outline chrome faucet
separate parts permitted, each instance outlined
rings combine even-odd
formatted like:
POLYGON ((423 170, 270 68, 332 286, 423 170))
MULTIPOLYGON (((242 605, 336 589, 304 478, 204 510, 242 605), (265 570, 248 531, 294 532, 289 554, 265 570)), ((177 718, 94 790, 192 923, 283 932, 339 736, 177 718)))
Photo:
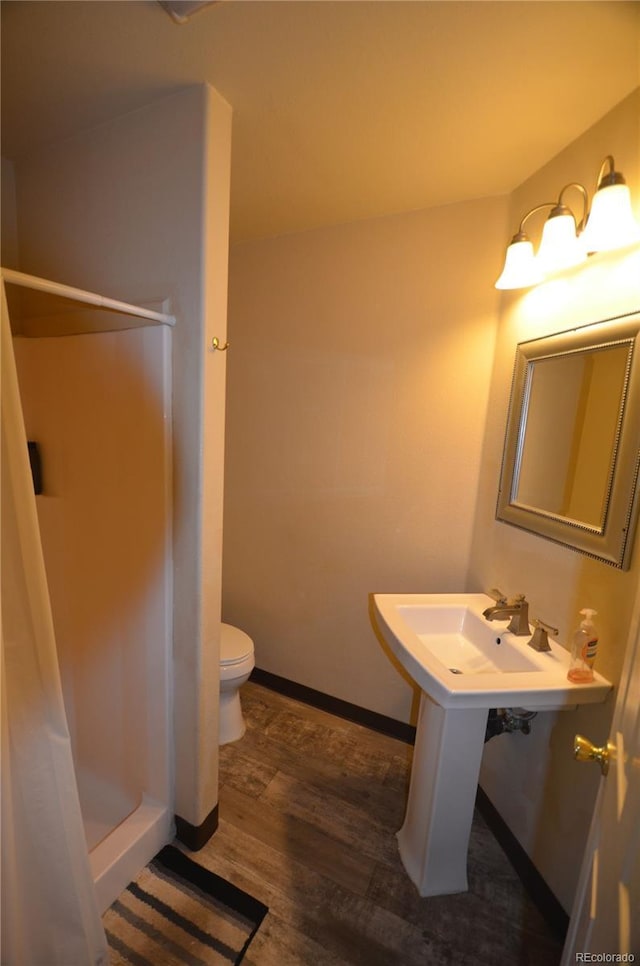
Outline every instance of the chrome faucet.
POLYGON ((489 621, 511 619, 507 630, 518 636, 524 636, 530 634, 530 629, 528 621, 528 603, 521 593, 510 600, 505 599, 501 594, 495 605, 483 610, 483 617, 489 621))

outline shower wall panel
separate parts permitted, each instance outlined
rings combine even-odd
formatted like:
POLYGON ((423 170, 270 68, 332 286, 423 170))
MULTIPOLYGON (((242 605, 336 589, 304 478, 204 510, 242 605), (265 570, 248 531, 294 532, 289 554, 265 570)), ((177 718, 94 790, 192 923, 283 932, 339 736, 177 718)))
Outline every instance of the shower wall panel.
POLYGON ((145 799, 168 801, 168 668, 171 582, 170 574, 169 359, 170 332, 162 327, 108 333, 14 340, 27 433, 40 446, 44 490, 37 502, 60 664, 86 833, 90 850, 145 799))

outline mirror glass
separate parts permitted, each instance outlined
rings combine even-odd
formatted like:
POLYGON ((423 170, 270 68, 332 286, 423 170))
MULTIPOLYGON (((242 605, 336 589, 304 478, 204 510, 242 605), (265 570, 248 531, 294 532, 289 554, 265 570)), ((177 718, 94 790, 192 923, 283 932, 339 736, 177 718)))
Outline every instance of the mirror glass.
POLYGON ((627 345, 587 350, 533 361, 528 364, 526 404, 522 414, 523 431, 513 495, 516 502, 602 528, 615 460, 622 401, 630 350, 627 345))
POLYGON ((497 517, 620 567, 628 566, 632 527, 635 521, 640 419, 633 408, 640 391, 637 359, 634 366, 634 352, 640 325, 640 315, 636 314, 518 345, 497 508, 497 517))

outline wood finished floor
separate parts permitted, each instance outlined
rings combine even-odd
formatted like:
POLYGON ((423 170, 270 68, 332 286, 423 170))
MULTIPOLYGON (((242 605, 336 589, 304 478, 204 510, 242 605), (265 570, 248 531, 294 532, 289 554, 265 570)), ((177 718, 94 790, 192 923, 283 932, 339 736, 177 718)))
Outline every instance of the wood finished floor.
POLYGON ((459 966, 552 966, 560 961, 561 948, 526 894, 504 853, 478 814, 474 819, 469 854, 469 892, 453 896, 420 898, 401 865, 394 836, 403 819, 412 749, 403 743, 295 701, 250 682, 241 691, 248 732, 241 740, 221 748, 219 830, 194 858, 268 905, 270 909, 243 962, 247 966, 459 966))

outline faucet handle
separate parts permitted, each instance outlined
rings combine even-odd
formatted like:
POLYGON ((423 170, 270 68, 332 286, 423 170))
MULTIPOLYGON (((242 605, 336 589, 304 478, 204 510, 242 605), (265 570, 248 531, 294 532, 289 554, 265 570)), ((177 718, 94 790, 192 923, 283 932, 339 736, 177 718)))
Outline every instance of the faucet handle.
POLYGON ((499 589, 493 588, 487 592, 487 596, 491 597, 496 603, 503 604, 507 601, 506 595, 502 593, 499 589))
POLYGON ((551 649, 548 639, 549 632, 554 636, 558 636, 559 630, 537 618, 532 618, 531 622, 535 629, 531 639, 528 643, 534 649, 538 651, 547 651, 551 649))

